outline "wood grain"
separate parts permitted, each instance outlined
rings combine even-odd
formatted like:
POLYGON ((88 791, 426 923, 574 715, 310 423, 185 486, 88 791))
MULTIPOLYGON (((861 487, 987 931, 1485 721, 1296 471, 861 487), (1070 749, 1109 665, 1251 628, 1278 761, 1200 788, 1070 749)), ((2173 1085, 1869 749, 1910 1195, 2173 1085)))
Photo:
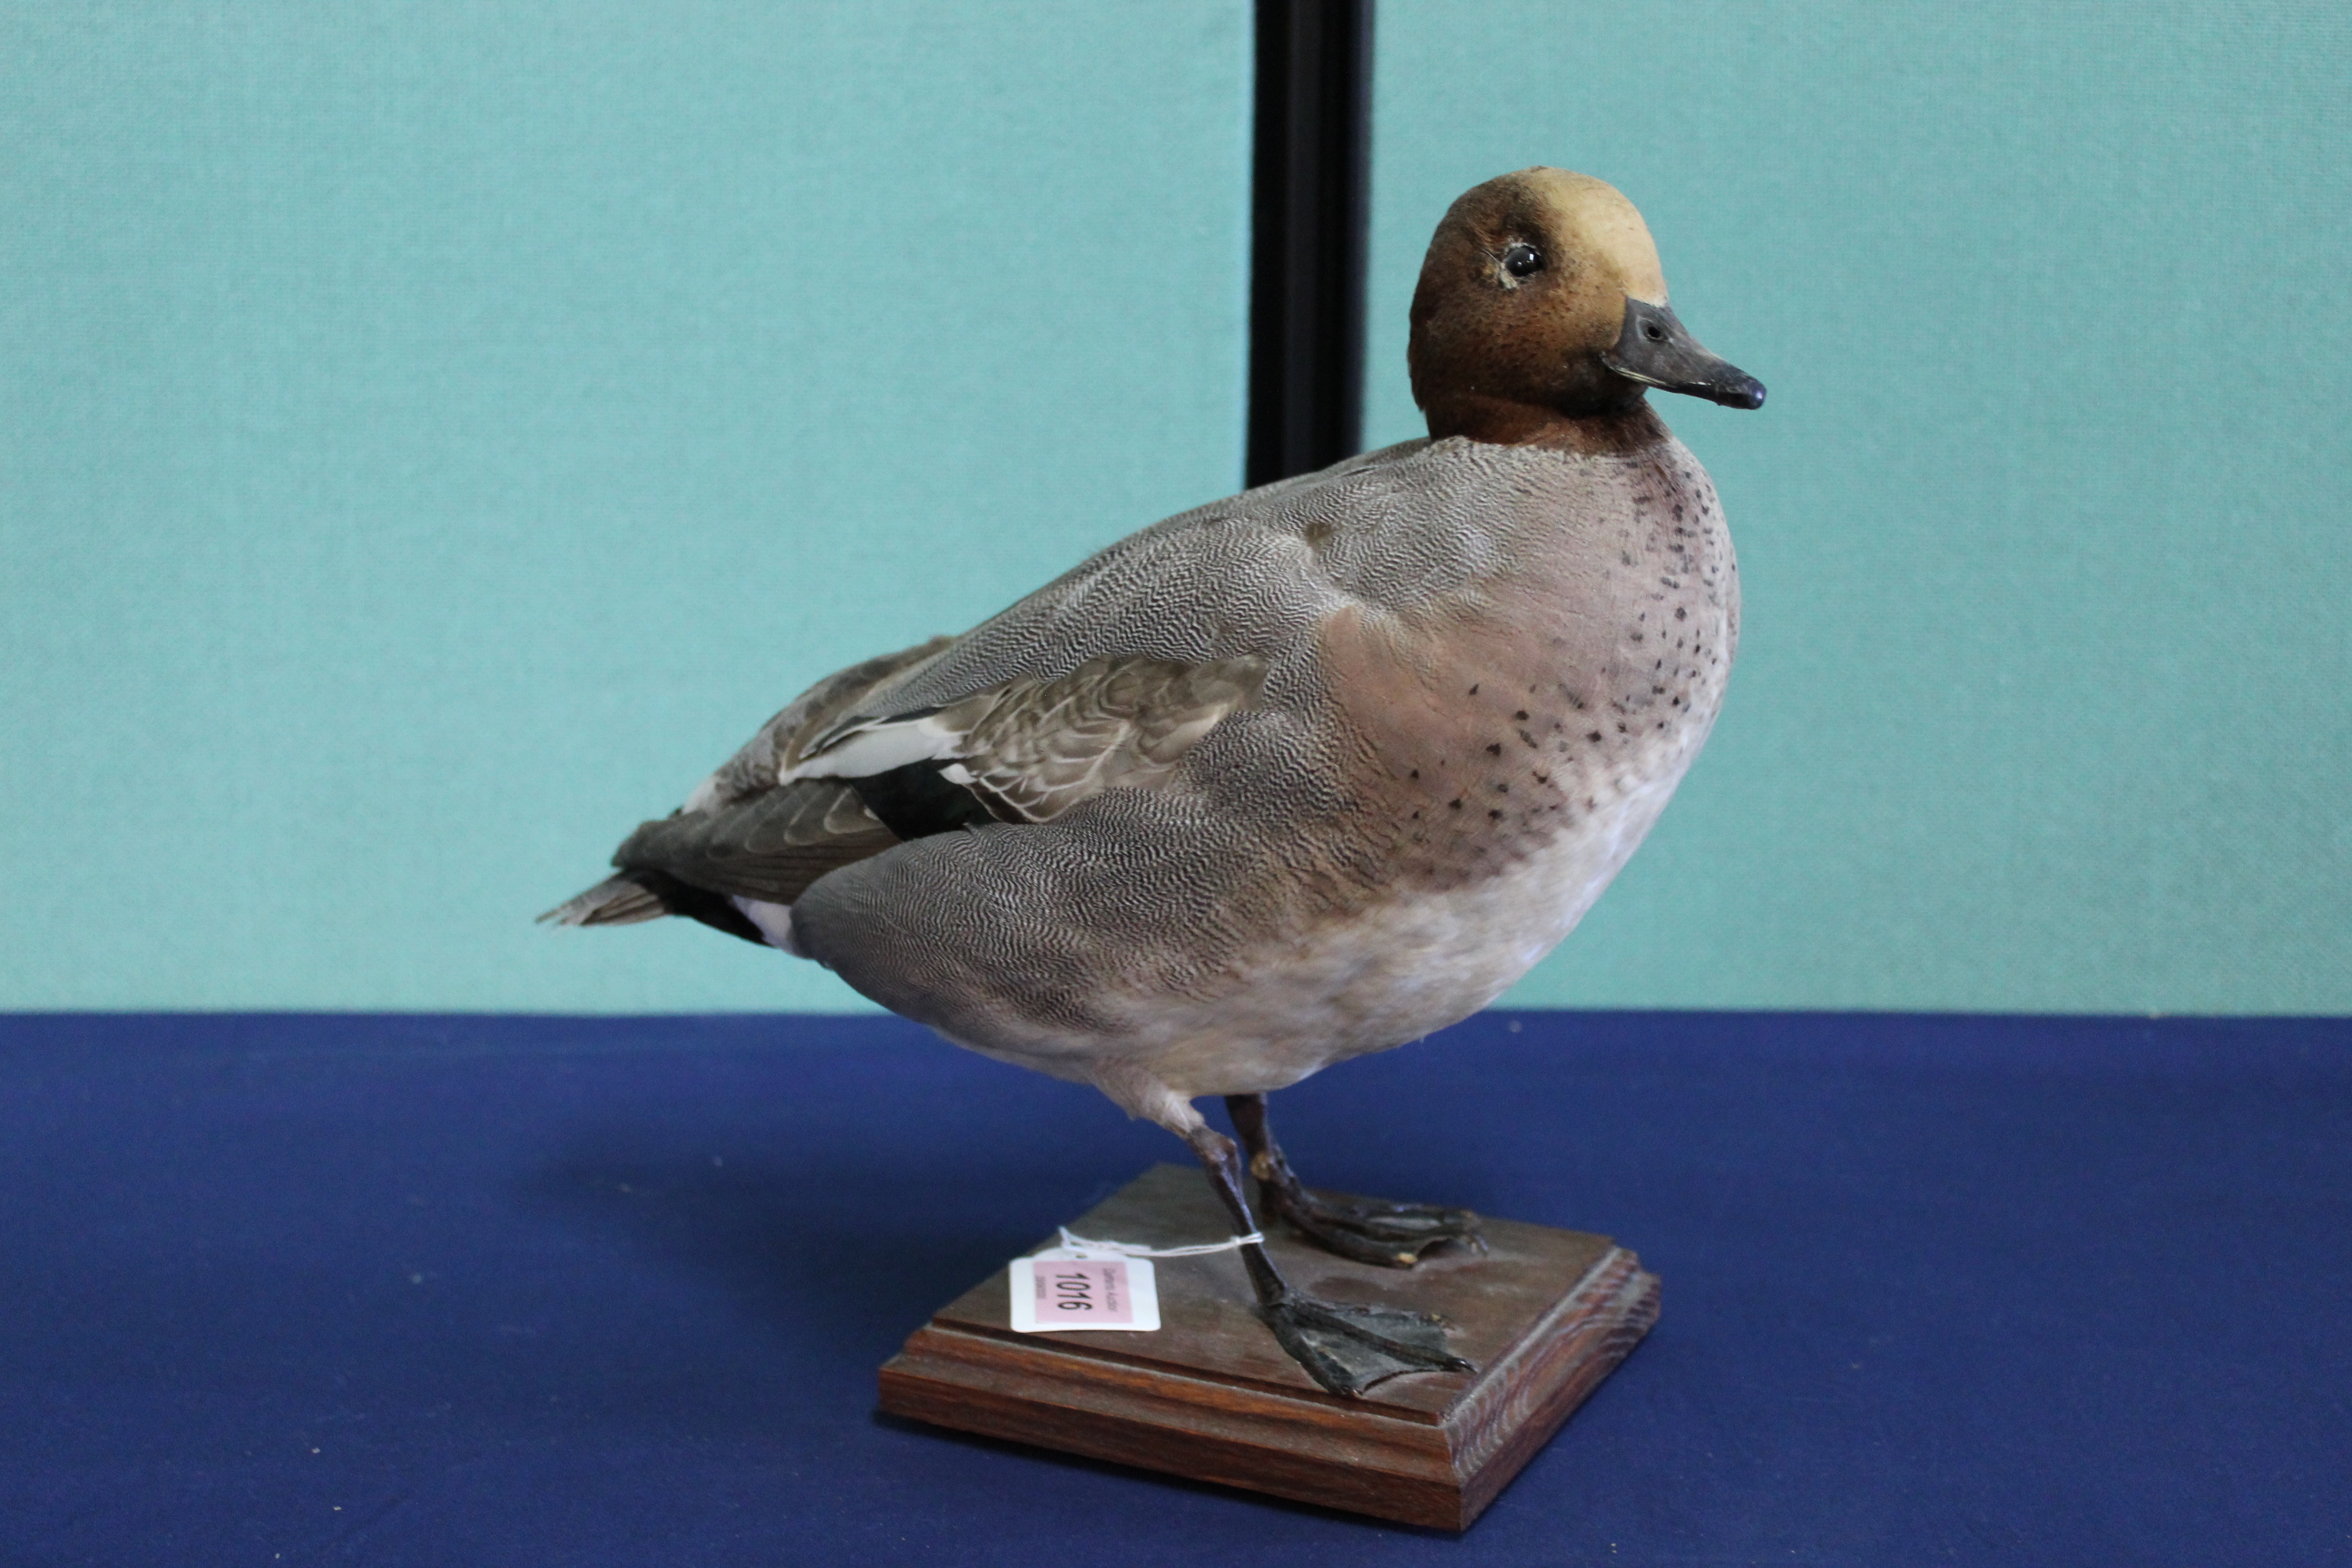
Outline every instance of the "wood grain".
MULTIPOLYGON (((1329 1300, 1387 1303, 1441 1313, 1455 1326, 1451 1346, 1478 1366, 1476 1373, 1402 1374, 1353 1400, 1322 1391, 1285 1354, 1258 1319, 1240 1261, 1233 1253, 1158 1261, 1162 1327, 1158 1332, 1014 1333, 1003 1270, 940 1310, 880 1372, 881 1408, 887 1414, 1423 1526, 1465 1529, 1645 1334, 1658 1314, 1658 1283, 1632 1253, 1599 1236, 1487 1219, 1488 1253, 1441 1252, 1409 1272, 1349 1264, 1281 1233, 1269 1237, 1269 1253, 1296 1286, 1329 1300)), ((1079 1235, 1164 1247, 1215 1239, 1226 1232, 1223 1213, 1197 1168, 1160 1164, 1070 1225, 1079 1235)))

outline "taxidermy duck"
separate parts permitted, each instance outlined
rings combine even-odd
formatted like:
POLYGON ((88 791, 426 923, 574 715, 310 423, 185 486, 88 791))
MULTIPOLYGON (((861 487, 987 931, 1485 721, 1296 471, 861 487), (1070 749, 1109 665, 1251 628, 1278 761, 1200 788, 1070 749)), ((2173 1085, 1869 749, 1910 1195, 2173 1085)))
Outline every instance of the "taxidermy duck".
MULTIPOLYGON (((542 918, 586 927, 680 915, 824 964, 874 1000, 980 1053, 1094 1087, 1188 1142, 1244 1237, 1265 1212, 1341 1257, 1404 1268, 1441 1244, 1478 1246, 1475 1215, 1434 1205, 1337 1204, 1303 1185, 1270 1131, 1265 1097, 1339 1061, 1420 1038, 1485 1006, 1565 937, 1640 844, 1705 741, 1721 702, 1738 631, 1734 553, 1709 478, 1645 402, 1653 387, 1752 410, 1765 388, 1702 348, 1675 318, 1647 226, 1627 198, 1599 179, 1538 167, 1489 180, 1455 201, 1433 237, 1411 310, 1410 372, 1430 436, 1194 510, 1135 533, 972 630, 848 667, 800 695, 667 817, 643 824, 614 854, 616 874, 542 918), (1223 1096, 1241 1146, 1207 1124, 1193 1101, 1223 1096)), ((1406 1371, 1464 1370, 1433 1317, 1307 1296, 1253 1243, 1241 1247, 1263 1321, 1312 1378, 1343 1394, 1406 1371)))

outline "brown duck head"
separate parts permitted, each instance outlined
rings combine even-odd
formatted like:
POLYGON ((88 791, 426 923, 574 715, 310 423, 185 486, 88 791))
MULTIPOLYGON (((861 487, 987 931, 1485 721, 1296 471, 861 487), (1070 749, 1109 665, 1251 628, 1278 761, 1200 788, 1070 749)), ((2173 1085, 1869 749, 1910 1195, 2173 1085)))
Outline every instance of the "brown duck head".
POLYGON ((1498 177, 1471 189, 1452 205, 1433 238, 1412 301, 1409 363, 1413 393, 1435 438, 1456 435, 1492 442, 1524 443, 1559 437, 1569 422, 1615 419, 1637 410, 1650 387, 1695 395, 1731 407, 1754 409, 1765 401, 1763 384, 1701 347, 1672 311, 1654 242, 1640 214, 1622 194, 1598 178, 1538 166, 1498 177))

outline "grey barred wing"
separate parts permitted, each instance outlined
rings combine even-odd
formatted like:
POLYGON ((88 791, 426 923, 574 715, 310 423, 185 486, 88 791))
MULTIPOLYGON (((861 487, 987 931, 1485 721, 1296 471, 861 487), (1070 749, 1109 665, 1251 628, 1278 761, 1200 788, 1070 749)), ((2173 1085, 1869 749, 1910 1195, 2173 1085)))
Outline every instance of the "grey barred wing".
POLYGON ((1173 777, 1185 753, 1229 714, 1257 701, 1268 667, 1262 658, 1245 657, 1194 663, 1147 658, 1097 658, 1056 678, 1013 679, 939 708, 877 717, 853 716, 814 742, 793 773, 800 778, 835 777, 852 784, 881 819, 911 838, 980 820, 1036 824, 1051 821, 1080 802, 1111 788, 1160 788, 1173 777))
POLYGON ((988 824, 1043 824, 1108 789, 1160 789, 1174 777, 1185 754, 1229 714, 1259 700, 1267 661, 1251 657, 1193 663, 1146 658, 1095 658, 1055 679, 1014 679, 936 708, 877 715, 855 713, 856 698, 940 646, 929 645, 850 671, 865 679, 816 689, 775 719, 677 814, 641 825, 614 857, 619 874, 541 918, 566 924, 613 924, 681 913, 753 941, 765 940, 732 900, 790 905, 825 873, 919 837, 988 824))

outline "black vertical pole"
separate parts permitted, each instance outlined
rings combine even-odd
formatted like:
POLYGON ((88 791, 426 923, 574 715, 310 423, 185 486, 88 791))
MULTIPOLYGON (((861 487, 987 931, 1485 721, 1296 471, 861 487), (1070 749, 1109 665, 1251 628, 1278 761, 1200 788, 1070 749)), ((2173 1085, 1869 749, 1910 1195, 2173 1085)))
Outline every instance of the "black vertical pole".
POLYGON ((1249 417, 1244 483, 1254 486, 1328 466, 1360 446, 1367 239, 1372 0, 1257 0, 1249 417))

